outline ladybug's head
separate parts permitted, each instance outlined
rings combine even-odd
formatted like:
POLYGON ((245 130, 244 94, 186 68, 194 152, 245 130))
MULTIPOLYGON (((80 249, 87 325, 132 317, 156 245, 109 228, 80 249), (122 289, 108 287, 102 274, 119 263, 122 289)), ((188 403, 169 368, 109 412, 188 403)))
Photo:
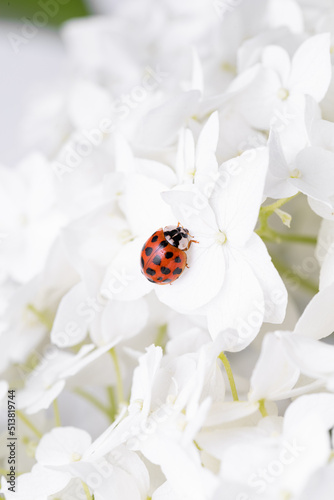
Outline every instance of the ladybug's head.
POLYGON ((172 225, 164 227, 163 232, 166 240, 173 246, 182 250, 188 250, 191 243, 191 237, 188 230, 181 226, 176 226, 172 225))

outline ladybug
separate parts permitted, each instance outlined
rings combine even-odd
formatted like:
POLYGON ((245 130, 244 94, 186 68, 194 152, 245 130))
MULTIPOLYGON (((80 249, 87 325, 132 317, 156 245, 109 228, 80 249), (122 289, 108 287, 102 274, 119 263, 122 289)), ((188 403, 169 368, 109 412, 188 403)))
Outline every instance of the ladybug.
POLYGON ((198 242, 190 236, 189 231, 178 224, 178 226, 171 225, 160 229, 153 233, 143 246, 141 253, 141 268, 144 275, 150 282, 162 285, 174 282, 182 273, 187 265, 187 257, 186 252, 189 248, 192 242, 198 242))

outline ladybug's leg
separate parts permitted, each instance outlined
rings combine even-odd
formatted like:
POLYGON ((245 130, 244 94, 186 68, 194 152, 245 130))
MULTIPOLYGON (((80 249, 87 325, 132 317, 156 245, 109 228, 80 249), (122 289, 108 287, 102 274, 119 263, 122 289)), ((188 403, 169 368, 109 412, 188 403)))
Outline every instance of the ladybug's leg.
POLYGON ((192 242, 193 243, 199 243, 199 241, 193 239, 189 241, 187 249, 188 250, 192 242))
POLYGON ((177 227, 182 227, 182 226, 180 222, 179 221, 177 227))

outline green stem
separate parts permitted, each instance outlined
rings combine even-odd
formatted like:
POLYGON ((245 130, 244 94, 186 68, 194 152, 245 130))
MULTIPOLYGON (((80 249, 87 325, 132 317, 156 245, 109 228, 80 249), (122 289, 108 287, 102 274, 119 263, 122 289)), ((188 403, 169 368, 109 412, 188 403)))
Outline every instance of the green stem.
POLYGON ((265 405, 265 401, 266 400, 262 399, 258 401, 259 405, 259 410, 263 418, 268 416, 268 415, 265 405))
POLYGON ((231 367, 229 362, 224 352, 221 352, 219 356, 218 355, 219 358, 223 363, 229 382, 234 402, 235 401, 239 401, 239 400, 235 383, 231 367))
POLYGON ((114 364, 116 376, 116 386, 117 390, 118 402, 119 405, 125 402, 124 394, 123 385, 120 367, 117 355, 115 348, 111 348, 109 351, 111 355, 114 364))
POLYGON ((87 500, 92 500, 92 496, 91 495, 88 487, 86 483, 82 481, 83 488, 86 495, 87 500))
POLYGON ((52 330, 53 322, 48 316, 46 312, 38 310, 33 304, 27 304, 27 309, 34 314, 39 321, 50 331, 52 330))
POLYGON ((24 422, 27 427, 40 439, 41 439, 43 435, 42 434, 32 423, 20 410, 16 410, 16 414, 22 422, 24 422))
POLYGON ((109 415, 112 421, 114 421, 116 416, 117 410, 117 406, 115 396, 114 389, 112 386, 108 386, 107 389, 107 393, 109 401, 109 415))
POLYGON ((317 237, 306 235, 300 235, 292 233, 285 233, 277 232, 268 226, 265 228, 259 228, 256 232, 263 240, 276 243, 280 243, 284 241, 287 242, 291 242, 305 244, 316 245, 317 241, 317 237))
POLYGON ((110 418, 110 411, 108 407, 107 407, 94 396, 87 391, 84 391, 86 390, 79 388, 77 388, 73 391, 88 401, 101 411, 109 418, 110 418))
POLYGON ((268 224, 268 220, 271 215, 278 209, 297 195, 288 198, 284 198, 279 200, 271 204, 266 206, 261 206, 259 214, 259 219, 260 227, 255 231, 264 241, 275 242, 273 243, 290 242, 315 245, 317 242, 317 238, 313 236, 305 235, 301 235, 290 233, 284 233, 278 232, 271 228, 268 224))
POLYGON ((301 276, 283 263, 279 261, 272 257, 272 261, 275 267, 282 277, 286 281, 291 284, 291 282, 299 285, 305 289, 313 294, 318 293, 319 289, 317 285, 314 283, 301 276))
POLYGON ((278 209, 292 199, 296 197, 298 193, 297 194, 287 198, 284 198, 280 199, 269 205, 263 206, 260 209, 260 217, 266 213, 267 217, 273 213, 276 209, 278 209))
POLYGON ((193 442, 198 450, 201 451, 202 451, 202 449, 196 441, 197 440, 193 440, 193 442))
POLYGON ((55 425, 58 427, 62 426, 61 425, 61 421, 59 409, 58 403, 56 398, 53 402, 54 415, 55 419, 55 425))
POLYGON ((164 350, 166 342, 167 326, 167 324, 162 324, 164 325, 159 326, 158 330, 157 335, 154 342, 155 346, 159 346, 164 350))
POLYGON ((302 235, 291 233, 277 233, 278 237, 283 241, 289 242, 293 242, 305 244, 316 245, 317 243, 317 237, 313 236, 306 235, 302 235))

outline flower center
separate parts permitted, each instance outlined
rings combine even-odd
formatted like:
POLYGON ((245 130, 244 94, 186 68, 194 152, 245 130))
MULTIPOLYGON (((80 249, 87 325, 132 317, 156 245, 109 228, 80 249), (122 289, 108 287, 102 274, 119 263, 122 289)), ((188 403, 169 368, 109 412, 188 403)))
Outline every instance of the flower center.
POLYGON ((172 405, 174 404, 177 398, 176 399, 176 395, 172 394, 169 394, 166 399, 167 404, 172 405))
POLYGON ((21 226, 27 226, 29 221, 27 215, 22 213, 22 214, 19 215, 19 222, 21 226))
POLYGON ((299 178, 301 177, 301 173, 299 169, 296 168, 292 170, 290 174, 290 178, 299 178))
POLYGON ((82 455, 76 452, 74 452, 72 453, 70 458, 72 462, 76 462, 81 460, 82 456, 82 455))
POLYGON ((137 406, 141 412, 142 408, 143 410, 144 400, 142 399, 137 399, 135 400, 134 400, 133 404, 137 406))
POLYGON ((236 74, 236 66, 226 61, 221 64, 221 69, 222 67, 223 71, 231 73, 234 75, 236 74))
POLYGON ((125 244, 132 240, 132 235, 130 231, 128 230, 123 230, 118 233, 118 236, 122 244, 125 244))
POLYGON ((220 231, 219 231, 217 235, 217 242, 222 245, 224 245, 226 243, 227 239, 226 234, 224 232, 220 231))
POLYGON ((285 88, 280 88, 277 93, 278 98, 282 100, 286 100, 287 99, 289 95, 289 91, 285 88))

